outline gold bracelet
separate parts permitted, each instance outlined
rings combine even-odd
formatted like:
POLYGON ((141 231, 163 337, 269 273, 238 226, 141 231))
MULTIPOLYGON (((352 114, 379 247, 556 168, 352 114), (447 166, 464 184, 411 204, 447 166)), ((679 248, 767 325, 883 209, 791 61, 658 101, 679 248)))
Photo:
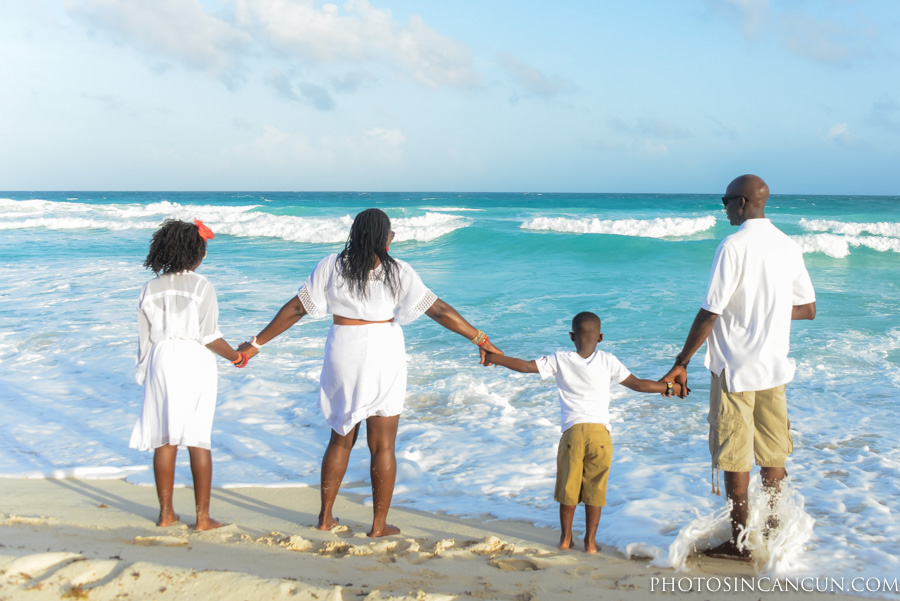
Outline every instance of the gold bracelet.
POLYGON ((479 329, 475 337, 470 340, 473 344, 480 345, 487 337, 486 333, 479 329))

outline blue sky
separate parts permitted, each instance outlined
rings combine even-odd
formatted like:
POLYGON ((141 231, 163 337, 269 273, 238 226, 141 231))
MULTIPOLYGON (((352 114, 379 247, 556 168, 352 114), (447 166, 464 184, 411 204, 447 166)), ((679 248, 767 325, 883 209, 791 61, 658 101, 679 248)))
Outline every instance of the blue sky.
POLYGON ((551 2, 354 0, 338 4, 298 0, 10 0, 0 3, 0 190, 365 190, 605 192, 720 192, 732 177, 749 171, 765 177, 774 193, 900 195, 900 4, 891 0, 724 0, 551 2))

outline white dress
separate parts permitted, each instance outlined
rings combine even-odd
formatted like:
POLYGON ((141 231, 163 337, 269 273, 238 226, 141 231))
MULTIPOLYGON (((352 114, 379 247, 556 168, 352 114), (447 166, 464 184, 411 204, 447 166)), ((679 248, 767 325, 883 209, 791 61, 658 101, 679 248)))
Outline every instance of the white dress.
POLYGON ((218 310, 215 289, 205 277, 189 270, 181 273, 158 276, 142 287, 138 303, 139 350, 136 365, 136 381, 145 386, 142 412, 132 432, 129 447, 141 450, 151 450, 167 444, 210 449, 212 424, 217 393, 217 369, 214 354, 204 346, 222 336, 217 326, 218 310))
POLYGON ((383 279, 383 270, 380 266, 370 273, 367 298, 362 299, 351 293, 340 273, 336 255, 329 255, 318 264, 298 293, 298 297, 309 315, 314 318, 324 317, 328 314, 369 321, 382 321, 394 318, 395 322, 360 325, 332 325, 326 341, 324 364, 321 375, 319 404, 328 425, 337 433, 345 436, 361 421, 371 416, 398 416, 403 408, 406 389, 407 373, 405 346, 401 324, 410 323, 422 315, 438 299, 405 261, 397 260, 399 292, 393 297, 383 279))

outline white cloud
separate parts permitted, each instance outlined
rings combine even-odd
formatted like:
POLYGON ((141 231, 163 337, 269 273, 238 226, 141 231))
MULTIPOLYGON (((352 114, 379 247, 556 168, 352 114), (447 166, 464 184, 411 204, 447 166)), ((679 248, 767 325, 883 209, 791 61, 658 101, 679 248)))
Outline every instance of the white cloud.
POLYGON ((833 66, 847 66, 857 61, 874 56, 881 43, 878 28, 858 15, 849 16, 837 13, 834 3, 812 4, 818 15, 800 9, 796 4, 777 3, 775 9, 771 8, 768 0, 705 0, 711 13, 735 22, 739 25, 745 38, 750 41, 758 41, 767 37, 794 55, 816 62, 833 66))
MULTIPOLYGON (((320 81, 331 81, 335 91, 351 91, 375 76, 368 71, 374 70, 408 78, 431 88, 443 86, 479 87, 482 79, 472 70, 472 57, 466 46, 434 31, 419 17, 411 16, 406 24, 397 23, 390 11, 371 6, 367 0, 348 0, 341 9, 333 3, 316 7, 316 0, 233 0, 233 13, 229 18, 205 9, 199 0, 71 0, 67 6, 68 13, 95 31, 104 33, 120 44, 130 46, 147 55, 158 72, 164 72, 170 62, 222 79, 230 88, 247 77, 248 65, 242 57, 273 55, 285 64, 286 70, 347 67, 347 75, 326 74, 320 81)), ((267 83, 285 97, 299 96, 320 110, 329 110, 335 103, 329 91, 318 84, 307 81, 285 85, 265 75, 267 83)))
POLYGON ((691 137, 691 132, 663 119, 647 116, 636 119, 634 123, 629 123, 620 118, 613 118, 609 120, 610 127, 619 133, 623 133, 642 136, 657 139, 683 139, 691 137))
POLYGON ((668 155, 668 149, 666 145, 662 143, 655 143, 651 141, 647 140, 643 144, 642 148, 645 154, 656 157, 662 157, 668 155))
POLYGON ((84 22, 92 29, 105 32, 120 44, 129 45, 148 54, 154 59, 171 60, 221 79, 232 85, 239 78, 241 69, 239 55, 251 42, 250 36, 222 20, 206 12, 198 0, 154 0, 150 2, 143 0, 81 0, 68 3, 67 10, 70 15, 84 22))
MULTIPOLYGON (((524 63, 508 53, 501 53, 499 57, 501 64, 511 76, 516 85, 525 90, 524 97, 533 96, 548 100, 573 87, 569 82, 555 75, 549 76, 539 70, 524 63)), ((517 93, 510 100, 515 103, 520 97, 517 93)))
POLYGON ((255 32, 259 37, 288 58, 316 64, 362 64, 375 63, 408 76, 429 87, 448 86, 475 87, 482 81, 471 69, 472 58, 467 47, 432 30, 418 16, 412 16, 406 25, 397 24, 389 10, 372 7, 367 0, 349 0, 342 11, 334 4, 325 4, 317 9, 314 0, 235 0, 237 20, 241 27, 255 32))
POLYGON ((856 143, 857 139, 849 130, 849 125, 846 123, 835 123, 829 130, 827 134, 827 139, 838 143, 842 145, 852 145, 856 143))
POLYGON ((270 125, 264 125, 262 134, 255 139, 236 145, 224 153, 227 158, 239 159, 242 163, 258 166, 266 170, 280 170, 284 167, 293 167, 303 172, 315 172, 319 170, 344 169, 347 164, 360 165, 388 165, 402 162, 406 137, 401 130, 394 128, 373 127, 357 135, 324 136, 314 139, 304 134, 289 133, 270 125))
POLYGON ((333 109, 336 103, 331 95, 325 88, 309 82, 297 82, 296 87, 284 73, 277 69, 270 69, 265 76, 266 83, 282 97, 293 102, 308 104, 321 111, 329 111, 333 109))
POLYGON ((868 121, 877 127, 894 131, 900 131, 900 105, 888 95, 873 103, 868 117, 868 121))
POLYGON ((818 62, 835 65, 845 65, 866 53, 860 48, 856 47, 855 34, 842 24, 823 19, 817 19, 806 13, 792 13, 784 16, 780 21, 780 34, 783 45, 794 54, 818 62))
POLYGON ((753 39, 759 36, 766 26, 769 16, 769 0, 707 0, 707 3, 713 12, 735 19, 740 23, 743 34, 747 39, 753 39))

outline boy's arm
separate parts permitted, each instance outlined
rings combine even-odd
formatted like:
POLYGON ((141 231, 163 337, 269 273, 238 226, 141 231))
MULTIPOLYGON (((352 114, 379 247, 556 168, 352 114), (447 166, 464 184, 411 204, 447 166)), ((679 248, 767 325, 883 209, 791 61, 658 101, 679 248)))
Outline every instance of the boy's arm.
MULTIPOLYGON (((638 392, 653 393, 665 393, 667 390, 667 384, 664 382, 638 378, 631 374, 620 383, 630 389, 638 392)), ((681 397, 682 385, 678 382, 673 382, 673 393, 681 397)))
POLYGON ((517 372, 526 373, 539 373, 535 360, 528 361, 495 353, 487 353, 484 362, 486 366, 494 364, 500 365, 517 372))

